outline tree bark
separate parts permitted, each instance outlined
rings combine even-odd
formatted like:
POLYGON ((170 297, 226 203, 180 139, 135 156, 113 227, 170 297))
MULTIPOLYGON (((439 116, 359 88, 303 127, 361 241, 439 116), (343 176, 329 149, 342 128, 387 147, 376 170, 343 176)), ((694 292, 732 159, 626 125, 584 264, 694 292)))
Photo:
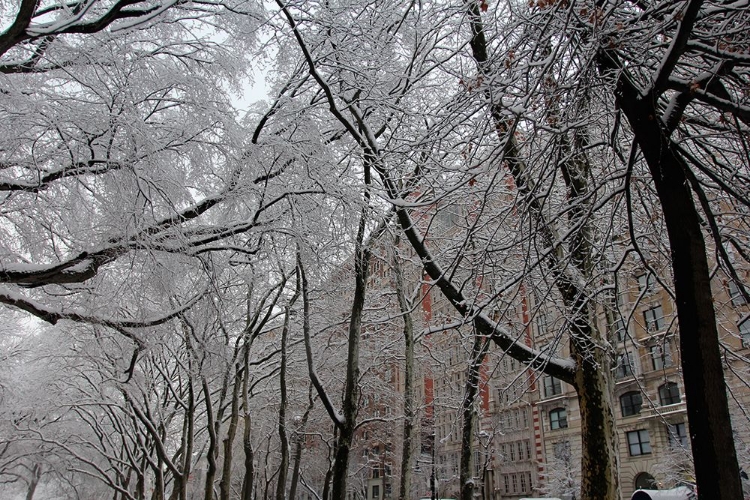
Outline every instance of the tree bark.
POLYGON ((252 500, 255 477, 254 462, 254 453, 252 443, 252 418, 249 403, 249 361, 250 339, 246 339, 243 356, 243 377, 242 381, 243 401, 243 440, 244 462, 244 475, 241 496, 242 500, 252 500))
POLYGON ((473 500, 475 486, 473 479, 474 475, 471 468, 474 445, 474 437, 476 413, 475 404, 479 390, 481 366, 484 360, 489 344, 486 338, 475 332, 473 345, 468 367, 462 405, 462 434, 459 475, 460 493, 461 500, 473 500))
POLYGON ((706 249, 699 213, 694 201, 687 175, 689 167, 678 151, 656 109, 654 92, 643 97, 625 77, 620 76, 616 92, 617 102, 627 117, 650 171, 661 205, 670 245, 679 328, 682 371, 685 388, 689 429, 697 483, 701 497, 731 500, 742 500, 742 488, 728 406, 706 249))
POLYGON ((410 305, 405 294, 403 272, 397 252, 399 241, 398 235, 394 241, 393 265, 399 309, 404 322, 403 332, 404 336, 404 354, 405 358, 404 367, 404 418, 402 442, 402 454, 399 490, 399 500, 406 500, 410 498, 413 455, 414 455, 415 400, 414 395, 414 331, 410 305))
POLYGON ((209 444, 206 452, 207 466, 204 496, 204 500, 213 500, 213 487, 217 469, 216 452, 218 444, 213 413, 213 405, 211 399, 210 389, 205 376, 202 381, 206 410, 206 425, 209 436, 209 444))
POLYGON ((219 487, 220 495, 220 500, 230 500, 232 471, 233 451, 233 446, 237 430, 239 418, 239 405, 241 378, 241 370, 239 364, 235 368, 235 373, 233 385, 230 415, 230 420, 227 431, 227 435, 223 441, 223 457, 222 476, 219 487))
POLYGON ((359 396, 359 349, 369 267, 371 252, 365 247, 364 240, 367 207, 363 207, 358 234, 355 256, 355 291, 352 301, 351 316, 348 333, 348 348, 346 381, 342 409, 343 420, 336 443, 332 482, 332 500, 345 500, 348 474, 349 454, 355 431, 359 396))

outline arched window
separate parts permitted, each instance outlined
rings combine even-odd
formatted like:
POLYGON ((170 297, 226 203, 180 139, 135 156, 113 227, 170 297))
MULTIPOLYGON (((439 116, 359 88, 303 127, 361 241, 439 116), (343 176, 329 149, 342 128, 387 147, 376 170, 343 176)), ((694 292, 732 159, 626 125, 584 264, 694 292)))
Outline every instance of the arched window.
POLYGON ((641 393, 637 391, 631 391, 622 395, 620 398, 621 409, 623 418, 639 414, 643 403, 641 393))
POLYGON ((635 477, 634 485, 636 489, 654 489, 656 486, 656 480, 650 473, 642 472, 635 477))
POLYGON ((552 430, 566 428, 568 427, 566 410, 563 408, 557 408, 550 411, 549 413, 550 429, 552 430))
POLYGON ((678 385, 673 382, 667 382, 658 388, 660 403, 663 406, 675 404, 681 402, 681 399, 678 385))

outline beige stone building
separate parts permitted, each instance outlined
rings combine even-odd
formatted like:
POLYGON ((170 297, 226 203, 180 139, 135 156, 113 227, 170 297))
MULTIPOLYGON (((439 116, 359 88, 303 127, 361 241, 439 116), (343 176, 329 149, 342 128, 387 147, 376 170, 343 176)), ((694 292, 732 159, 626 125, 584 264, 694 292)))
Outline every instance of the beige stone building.
MULTIPOLYGON (((633 268, 618 274, 614 316, 600 315, 600 327, 610 329, 615 356, 613 401, 618 425, 621 497, 628 499, 637 488, 668 487, 693 481, 686 411, 678 345, 676 313, 671 298, 656 275, 649 270, 633 268)), ((552 377, 536 374, 493 347, 484 361, 477 404, 472 463, 476 497, 495 500, 547 496, 571 499, 579 496, 580 483, 581 425, 577 397, 572 387, 552 377)), ((472 338, 470 324, 435 332, 424 339, 417 377, 417 396, 420 401, 418 440, 412 489, 414 498, 457 498, 461 443, 461 405, 472 338)), ((740 467, 750 470, 750 430, 746 408, 750 408, 750 362, 750 307, 734 282, 717 270, 713 282, 717 318, 725 351, 727 384, 729 388, 740 467)), ((568 356, 565 324, 552 299, 535 301, 534 295, 518 294, 516 307, 505 312, 504 325, 517 333, 519 340, 546 352, 568 356)), ((360 442, 367 465, 362 486, 364 500, 382 500, 397 497, 400 423, 385 424, 383 431, 364 432, 360 442)), ((426 289, 414 315, 420 330, 456 322, 455 314, 438 292, 426 289)), ((387 396, 369 405, 369 411, 385 412, 388 405, 400 405, 398 397, 387 396)), ((394 376, 385 383, 396 393, 404 388, 399 364, 392 365, 394 376)), ((739 277, 746 284, 750 276, 746 272, 739 277)))

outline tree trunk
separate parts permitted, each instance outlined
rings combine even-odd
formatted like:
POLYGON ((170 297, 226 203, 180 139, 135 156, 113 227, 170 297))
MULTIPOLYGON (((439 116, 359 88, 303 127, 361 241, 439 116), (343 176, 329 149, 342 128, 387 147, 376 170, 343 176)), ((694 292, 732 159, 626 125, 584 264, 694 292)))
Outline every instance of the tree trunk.
POLYGON ((486 338, 475 332, 473 345, 467 373, 462 406, 462 435, 459 476, 460 476, 460 500, 473 500, 475 484, 473 480, 472 461, 476 413, 475 404, 479 392, 480 372, 489 344, 486 338))
POLYGON ((252 444, 252 421, 249 403, 249 340, 246 340, 243 356, 243 377, 242 381, 243 401, 243 444, 245 473, 242 487, 241 500, 252 500, 253 496, 253 488, 255 479, 254 462, 254 454, 252 444))
POLYGON ((33 500, 34 495, 41 476, 41 468, 39 464, 35 464, 32 470, 32 475, 28 487, 26 496, 26 500, 33 500))
POLYGON ((239 415, 239 403, 241 379, 241 370, 239 364, 235 368, 235 373, 232 394, 230 421, 227 430, 227 434, 223 442, 223 455, 222 476, 219 487, 220 493, 220 500, 230 500, 231 488, 233 452, 233 446, 238 425, 239 415))
POLYGON ((204 394, 206 410, 206 425, 209 436, 209 444, 206 452, 207 466, 204 496, 204 500, 213 500, 213 489, 217 468, 216 456, 217 444, 218 446, 213 413, 213 405, 211 399, 210 389, 207 381, 204 376, 202 382, 202 386, 204 394))
POLYGON ((342 406, 343 422, 339 429, 339 435, 336 441, 332 483, 332 500, 345 500, 346 494, 350 448, 353 440, 356 423, 359 394, 359 351, 362 317, 364 309, 370 255, 370 251, 363 247, 365 219, 365 209, 363 209, 355 257, 355 291, 352 301, 351 318, 349 327, 346 383, 342 406))
MULTIPOLYGON (((573 355, 576 361, 576 368, 574 385, 578 399, 581 422, 582 453, 581 460, 581 495, 583 499, 620 499, 618 480, 618 455, 616 437, 616 425, 612 402, 614 386, 609 353, 600 349, 591 349, 591 345, 586 346, 579 343, 572 343, 573 355)), ((586 336, 585 329, 590 329, 584 325, 582 335, 586 336)))
POLYGON ((618 81, 617 100, 627 117, 649 168, 661 205, 670 243, 680 341, 682 372, 685 388, 689 429, 697 483, 702 498, 729 500, 742 500, 742 489, 728 406, 710 279, 710 275, 700 215, 695 205, 687 174, 689 167, 675 147, 655 107, 653 94, 642 97, 634 87, 622 77, 618 81))
POLYGON ((413 455, 414 449, 414 423, 415 417, 414 384, 414 338, 413 323, 411 315, 411 308, 405 294, 403 274, 397 251, 400 239, 396 237, 394 244, 393 265, 396 287, 396 291, 400 312, 403 318, 404 324, 403 328, 405 361, 404 368, 404 419, 402 443, 402 454, 399 490, 399 500, 406 500, 410 498, 413 455))
POLYGON ((157 456, 157 462, 156 466, 154 470, 154 486, 153 491, 151 496, 151 500, 163 500, 165 497, 165 486, 163 470, 162 464, 162 460, 157 456))
POLYGON ((281 459, 279 467, 276 494, 276 500, 284 500, 286 492, 286 481, 289 464, 289 443, 286 430, 287 388, 286 381, 287 359, 287 345, 288 341, 290 309, 296 299, 297 295, 296 293, 285 308, 284 323, 282 328, 281 349, 281 359, 279 379, 280 389, 280 402, 278 416, 278 430, 280 442, 280 447, 281 459))
POLYGON ((314 388, 310 383, 308 394, 308 405, 302 417, 298 427, 295 430, 295 448, 293 460, 293 467, 289 495, 289 500, 295 500, 297 487, 299 482, 303 446, 305 438, 304 434, 309 416, 314 406, 313 392, 314 388))

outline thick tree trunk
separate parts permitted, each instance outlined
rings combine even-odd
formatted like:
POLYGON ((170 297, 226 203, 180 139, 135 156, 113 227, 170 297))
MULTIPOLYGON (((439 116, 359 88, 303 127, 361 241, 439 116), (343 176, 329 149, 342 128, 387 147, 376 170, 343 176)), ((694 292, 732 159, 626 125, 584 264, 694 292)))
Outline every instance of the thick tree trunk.
POLYGON ((476 413, 475 402, 479 393, 480 375, 481 367, 489 344, 487 339, 475 332, 473 345, 468 367, 462 405, 462 434, 459 477, 461 500, 473 500, 475 485, 473 479, 474 475, 471 467, 474 447, 474 437, 476 413))
POLYGON ((162 465, 161 460, 157 459, 157 466, 154 471, 154 486, 153 491, 151 496, 151 500, 163 500, 165 497, 165 490, 164 477, 162 465))
MULTIPOLYGON (((581 494, 583 499, 593 500, 600 499, 620 499, 618 476, 618 454, 616 436, 616 425, 612 402, 614 385, 611 367, 610 353, 601 349, 594 349, 592 343, 584 344, 572 342, 573 355, 576 361, 576 369, 574 383, 578 399, 581 422, 582 453, 581 460, 581 494)), ((582 338, 589 338, 593 332, 587 325, 578 325, 582 338)))
POLYGON ((689 428, 697 483, 701 498, 729 500, 742 500, 742 489, 728 406, 715 313, 713 304, 709 269, 700 215, 696 207, 686 173, 690 169, 675 147, 655 107, 653 94, 642 97, 636 89, 621 77, 617 88, 617 101, 626 114, 648 166, 661 204, 670 244, 679 328, 682 371, 685 388, 689 428))

